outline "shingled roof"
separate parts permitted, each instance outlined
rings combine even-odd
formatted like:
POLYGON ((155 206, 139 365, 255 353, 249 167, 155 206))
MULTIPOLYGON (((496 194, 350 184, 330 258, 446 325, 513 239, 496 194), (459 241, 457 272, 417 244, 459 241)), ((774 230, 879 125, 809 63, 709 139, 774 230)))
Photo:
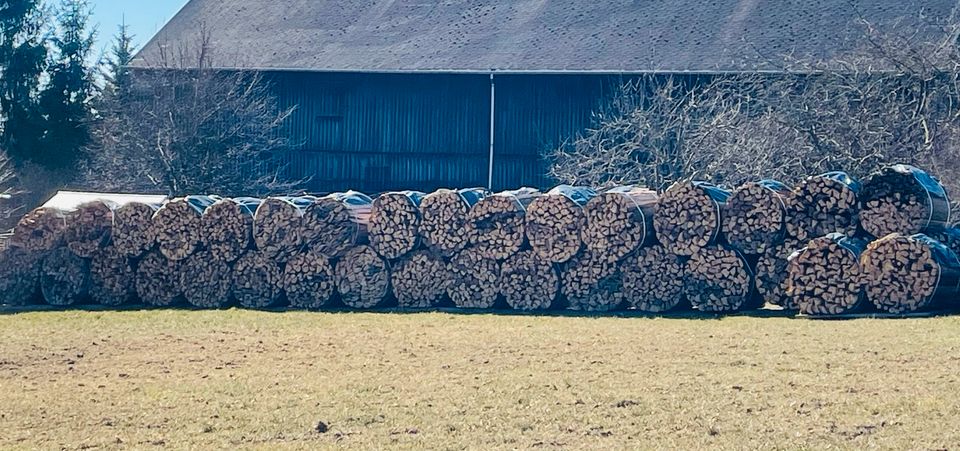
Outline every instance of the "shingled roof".
POLYGON ((159 59, 160 47, 175 48, 196 38, 201 23, 212 31, 217 67, 287 70, 380 72, 651 72, 706 72, 777 69, 776 61, 785 55, 824 58, 850 51, 858 45, 861 34, 856 22, 861 18, 875 24, 890 24, 904 17, 946 17, 953 14, 958 0, 926 0, 916 3, 905 0, 396 0, 191 0, 142 50, 133 65, 144 67, 159 59))

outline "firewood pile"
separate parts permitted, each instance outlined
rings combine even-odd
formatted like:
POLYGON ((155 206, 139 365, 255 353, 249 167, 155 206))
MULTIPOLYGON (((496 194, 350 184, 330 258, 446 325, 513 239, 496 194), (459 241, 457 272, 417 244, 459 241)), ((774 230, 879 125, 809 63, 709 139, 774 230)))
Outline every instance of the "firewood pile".
POLYGON ((24 215, 0 256, 0 303, 7 306, 100 304, 109 306, 144 304, 157 307, 338 309, 427 308, 606 311, 627 310, 656 314, 688 310, 721 314, 753 310, 766 305, 791 312, 820 316, 865 312, 903 314, 960 307, 960 229, 951 227, 948 195, 937 180, 913 166, 895 165, 871 175, 862 185, 844 172, 811 176, 793 188, 770 180, 748 183, 730 190, 700 181, 681 181, 662 193, 631 185, 599 191, 585 187, 561 186, 545 192, 530 188, 491 194, 482 189, 389 192, 373 198, 357 192, 260 198, 181 197, 158 204, 91 199, 64 207, 41 207, 24 215))

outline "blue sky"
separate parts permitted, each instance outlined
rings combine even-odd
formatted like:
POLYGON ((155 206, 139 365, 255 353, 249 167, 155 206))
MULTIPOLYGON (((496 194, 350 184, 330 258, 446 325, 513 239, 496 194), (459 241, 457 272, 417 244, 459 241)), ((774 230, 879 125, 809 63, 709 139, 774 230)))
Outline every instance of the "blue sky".
POLYGON ((119 25, 125 21, 130 27, 131 33, 135 35, 135 45, 139 48, 147 42, 182 6, 186 4, 188 0, 91 0, 94 10, 93 23, 98 24, 98 33, 97 52, 110 48, 112 38, 116 33, 119 25))

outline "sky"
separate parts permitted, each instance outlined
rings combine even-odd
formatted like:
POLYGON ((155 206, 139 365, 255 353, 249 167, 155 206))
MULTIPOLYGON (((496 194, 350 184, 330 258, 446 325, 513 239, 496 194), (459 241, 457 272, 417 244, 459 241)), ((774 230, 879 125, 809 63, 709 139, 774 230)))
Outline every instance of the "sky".
POLYGON ((97 47, 97 52, 108 51, 120 24, 125 22, 130 28, 130 32, 135 36, 134 41, 137 48, 141 47, 171 18, 186 4, 188 0, 90 0, 94 9, 92 22, 98 26, 97 47))

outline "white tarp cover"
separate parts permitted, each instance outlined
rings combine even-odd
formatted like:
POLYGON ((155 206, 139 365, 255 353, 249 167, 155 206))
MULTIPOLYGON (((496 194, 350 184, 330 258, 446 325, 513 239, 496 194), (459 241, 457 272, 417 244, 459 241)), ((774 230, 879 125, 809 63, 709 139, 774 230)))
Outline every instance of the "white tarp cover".
POLYGON ((164 195, 150 195, 134 194, 112 193, 99 193, 67 191, 59 191, 41 207, 59 209, 67 211, 74 210, 84 203, 96 200, 105 200, 120 205, 134 202, 151 203, 161 204, 169 198, 164 195))

